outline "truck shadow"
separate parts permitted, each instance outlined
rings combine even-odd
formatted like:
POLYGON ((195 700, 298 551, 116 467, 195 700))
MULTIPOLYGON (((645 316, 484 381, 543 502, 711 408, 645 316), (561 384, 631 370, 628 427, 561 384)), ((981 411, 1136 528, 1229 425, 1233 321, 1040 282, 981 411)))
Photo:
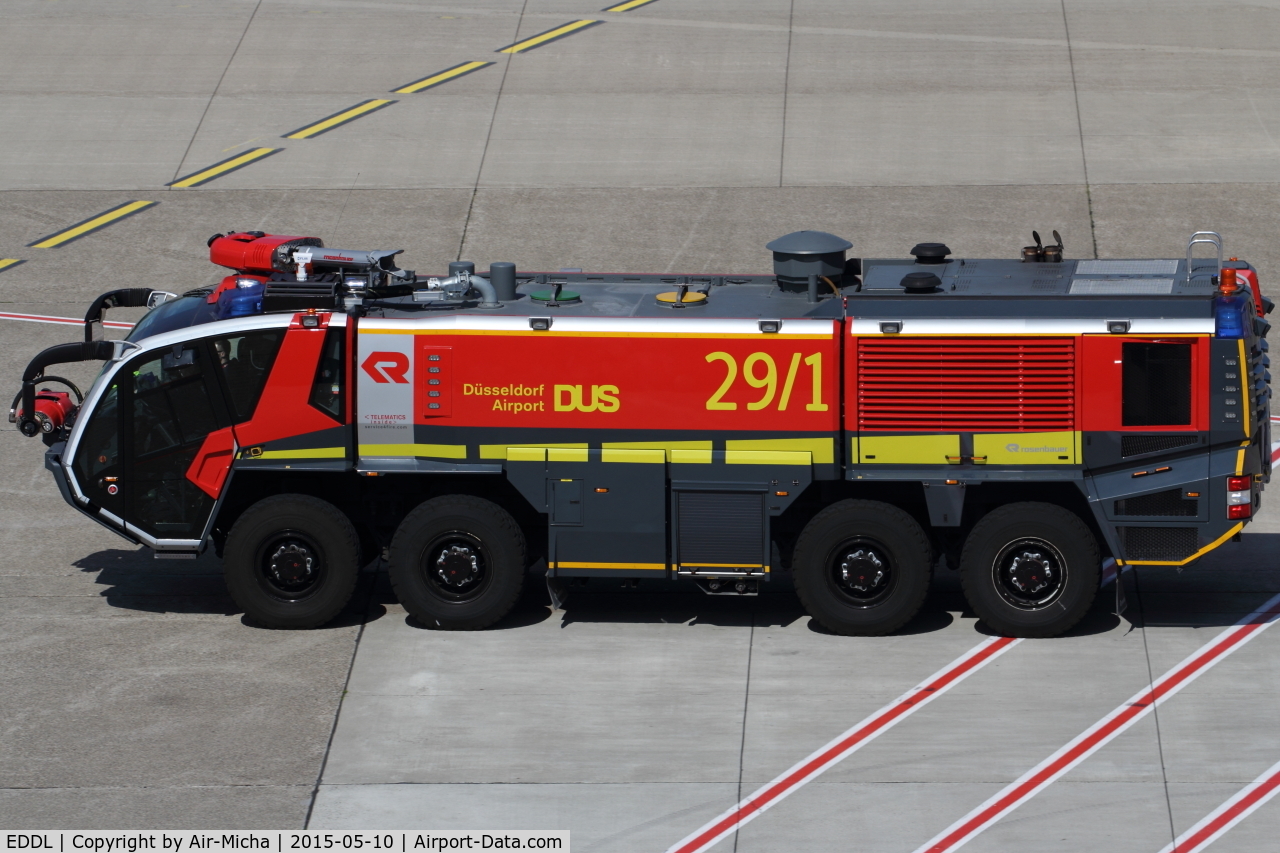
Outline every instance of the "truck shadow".
MULTIPOLYGON (((95 582, 105 587, 99 594, 109 606, 143 613, 164 614, 193 614, 233 616, 241 612, 226 590, 220 558, 209 552, 194 560, 156 560, 148 548, 131 550, 122 548, 97 551, 71 563, 84 574, 96 574, 95 582)), ((386 608, 375 598, 376 574, 366 571, 361 574, 351 600, 338 617, 325 625, 325 629, 348 627, 375 620, 386 614, 386 608)), ((257 623, 242 615, 240 622, 248 627, 261 628, 257 623)))
MULTIPOLYGON (((1101 589, 1086 617, 1064 637, 1080 637, 1145 627, 1227 627, 1237 623, 1280 591, 1280 533, 1246 533, 1239 544, 1230 543, 1187 567, 1139 567, 1122 575, 1128 607, 1119 618, 1114 614, 1115 594, 1111 584, 1101 589)), ((543 574, 535 569, 528 577, 523 594, 513 611, 488 630, 522 629, 558 617, 562 628, 577 623, 655 623, 749 627, 789 626, 801 621, 814 633, 830 634, 805 613, 785 572, 768 582, 759 596, 708 596, 686 581, 643 580, 634 586, 624 586, 621 580, 602 578, 571 587, 563 611, 552 611, 543 574)), ((211 553, 190 561, 155 560, 147 548, 98 550, 71 564, 85 574, 94 574, 103 600, 111 607, 147 613, 235 615, 240 611, 225 589, 221 560, 211 553)), ((975 619, 961 591, 958 572, 938 570, 928 598, 918 614, 895 635, 923 634, 944 630, 958 619, 975 619)), ((347 627, 377 620, 398 606, 382 567, 371 565, 364 570, 350 604, 327 628, 347 627)), ((973 630, 983 634, 993 634, 978 620, 973 630)), ((427 629, 408 616, 404 622, 417 629, 427 629)), ((242 624, 258 627, 242 615, 242 624)))

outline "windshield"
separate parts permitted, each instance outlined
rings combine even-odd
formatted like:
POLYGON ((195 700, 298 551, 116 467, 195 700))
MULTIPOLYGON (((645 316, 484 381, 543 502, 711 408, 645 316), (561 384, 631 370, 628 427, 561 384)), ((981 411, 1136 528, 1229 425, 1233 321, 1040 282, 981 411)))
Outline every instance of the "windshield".
POLYGON ((198 295, 185 296, 164 303, 151 310, 142 318, 125 339, 129 341, 138 341, 150 336, 211 322, 217 319, 216 315, 217 305, 207 303, 207 293, 197 293, 198 295))

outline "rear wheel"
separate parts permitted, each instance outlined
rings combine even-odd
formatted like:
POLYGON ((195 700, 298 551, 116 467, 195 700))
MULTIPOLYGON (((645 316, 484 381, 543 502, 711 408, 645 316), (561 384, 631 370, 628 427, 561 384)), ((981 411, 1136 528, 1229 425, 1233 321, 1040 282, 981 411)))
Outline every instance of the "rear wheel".
POLYGON ((1030 502, 1005 505, 986 515, 974 528, 965 542, 960 569, 964 593, 973 610, 990 628, 1002 634, 1021 637, 1049 637, 1063 633, 1078 623, 1090 608, 1099 586, 1100 572, 1097 545, 1089 528, 1074 514, 1058 505, 1030 502))
POLYGON ((359 549, 356 531, 343 513, 325 501, 305 495, 291 494, 268 497, 247 509, 231 529, 224 551, 224 573, 230 595, 251 619, 269 628, 310 628, 329 622, 343 609, 353 593, 359 572, 359 549))
POLYGON ((395 532, 390 549, 389 574, 394 591, 404 608, 425 626, 444 629, 477 629, 487 627, 507 614, 518 599, 524 582, 526 549, 524 535, 511 515, 492 502, 474 497, 455 495, 429 499, 410 513, 395 532))
POLYGON ((889 633, 904 625, 918 612, 928 592, 931 575, 931 549, 922 529, 908 513, 885 503, 846 499, 823 510, 808 523, 797 541, 792 562, 795 587, 802 603, 814 619, 833 632, 849 635, 875 635, 889 633))

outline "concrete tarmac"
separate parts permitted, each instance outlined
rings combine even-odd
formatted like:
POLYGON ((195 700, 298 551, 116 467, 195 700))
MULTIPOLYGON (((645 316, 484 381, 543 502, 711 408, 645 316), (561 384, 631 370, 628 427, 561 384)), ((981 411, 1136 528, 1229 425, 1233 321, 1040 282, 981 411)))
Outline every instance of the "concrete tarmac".
MULTIPOLYGON (((1267 289, 1280 272, 1273 216, 1280 200, 1280 8, 1275 4, 964 0, 942 5, 914 0, 661 0, 618 14, 579 0, 119 0, 7 0, 0 35, 0 257, 26 261, 0 271, 0 312, 79 317, 97 293, 131 285, 179 291, 217 281, 204 240, 230 228, 319 235, 332 247, 405 249, 405 266, 436 272, 458 257, 543 270, 566 268, 676 273, 769 272, 768 240, 807 227, 847 236, 861 256, 903 256, 916 241, 944 241, 961 256, 1015 257, 1033 229, 1061 231, 1069 257, 1181 257, 1192 230, 1222 231, 1228 253, 1254 262, 1267 289), (134 199, 160 204, 54 249, 28 245, 134 199), (373 98, 397 102, 305 140, 285 136, 373 98), (570 21, 604 22, 518 54, 494 52, 570 21), (185 190, 167 185, 259 149, 274 152, 185 190), (421 92, 391 91, 468 62, 493 63, 421 92)), ((785 585, 753 600, 722 600, 669 588, 616 589, 596 582, 552 612, 535 577, 516 612, 493 630, 468 635, 424 631, 408 621, 374 564, 343 617, 319 631, 261 631, 234 610, 213 555, 188 563, 156 561, 66 507, 41 463, 41 445, 0 431, 0 638, 0 826, 18 828, 570 828, 575 851, 664 850, 987 637, 944 569, 923 614, 894 637, 849 640, 817 631, 785 585)), ((1268 506, 1242 537, 1185 570, 1145 569, 1123 576, 1130 607, 1120 619, 1109 612, 1109 588, 1069 637, 1023 642, 725 840, 714 850, 913 851, 1276 593, 1280 517, 1268 506)), ((1159 850, 1277 761, 1278 633, 1268 629, 966 846, 973 851, 1159 850)), ((78 327, 0 320, 0 365, 12 381, 42 347, 79 338, 78 327)), ((1271 802, 1216 841, 1214 851, 1268 850, 1280 829, 1280 807, 1271 802)))

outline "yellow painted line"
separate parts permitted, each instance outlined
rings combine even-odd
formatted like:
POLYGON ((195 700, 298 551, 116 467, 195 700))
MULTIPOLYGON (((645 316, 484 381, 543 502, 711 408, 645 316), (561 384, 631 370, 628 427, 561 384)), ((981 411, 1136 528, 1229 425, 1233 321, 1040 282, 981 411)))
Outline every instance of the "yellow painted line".
POLYGON ((1243 529, 1245 522, 1240 522, 1216 540, 1185 559, 1178 561, 1152 561, 1128 560, 1127 565, 1149 565, 1180 566, 1185 565, 1197 559, 1210 551, 1215 549, 1224 543, 1230 538, 1243 529))
POLYGON ((606 461, 649 461, 638 459, 627 459, 615 454, 619 451, 663 451, 665 455, 661 461, 672 461, 672 453, 677 450, 699 452, 706 455, 706 461, 710 462, 711 452, 714 446, 710 440, 704 441, 652 441, 630 442, 610 442, 602 443, 602 458, 606 461))
POLYGON ((584 19, 572 22, 517 42, 495 51, 499 53, 514 54, 522 52, 538 47, 580 31, 587 28, 604 22, 584 19))
POLYGON ((674 464, 711 464, 713 461, 713 452, 709 449, 703 450, 677 449, 668 450, 669 461, 674 464))
POLYGON ((808 452, 753 450, 726 450, 724 458, 725 464, 784 465, 801 465, 808 466, 812 464, 812 455, 808 452))
POLYGON ((0 258, 0 271, 14 267, 21 264, 25 263, 25 260, 8 258, 0 258))
POLYGON ((620 570, 664 571, 668 570, 666 564, 660 563, 612 563, 590 562, 550 562, 548 567, 556 569, 587 569, 620 570))
MULTIPOLYGON (((588 443, 543 443, 535 445, 512 445, 508 444, 492 445, 479 445, 479 454, 481 459, 511 459, 508 451, 513 449, 526 450, 544 450, 551 448, 588 449, 588 443)), ((539 459, 544 458, 545 454, 539 459)))
POLYGON ((460 64, 392 90, 393 93, 401 93, 405 94, 421 92, 494 64, 489 61, 471 61, 460 64))
POLYGON ((604 12, 626 12, 657 1, 655 0, 629 0, 625 2, 600 10, 604 12))
POLYGON ((398 101, 383 99, 371 99, 324 118, 318 121, 285 134, 281 138, 294 139, 308 139, 322 134, 352 121, 363 116, 391 105, 398 101))
POLYGON ((792 438, 790 439, 728 440, 725 444, 726 451, 779 451, 806 452, 812 454, 812 462, 819 464, 829 464, 834 462, 834 438, 792 438))
MULTIPOLYGON (((503 336, 548 337, 606 337, 658 339, 662 338, 679 339, 743 339, 760 340, 766 336, 761 333, 742 333, 620 332, 594 331, 569 332, 565 331, 523 331, 439 328, 435 329, 403 329, 361 328, 358 334, 415 335, 503 336)), ((780 334, 768 335, 769 339, 780 341, 811 340, 831 341, 833 336, 824 334, 780 334)))
POLYGON ((578 449, 570 448, 547 448, 547 462, 587 462, 589 459, 589 451, 585 448, 578 449))
POLYGON ((761 564, 756 564, 734 563, 730 564, 722 563, 680 563, 680 568, 767 568, 761 564))
POLYGON ((363 444, 359 446, 359 452, 362 457, 433 457, 442 458, 465 459, 467 455, 467 445, 421 444, 407 444, 363 444))
POLYGON ((131 201, 75 224, 67 228, 26 245, 37 248, 55 248, 85 236, 157 204, 153 201, 131 201))
POLYGON ((181 178, 168 185, 173 188, 191 188, 223 176, 276 153, 284 149, 269 148, 263 147, 239 154, 181 178))
POLYGON ((634 463, 665 464, 667 460, 666 453, 660 449, 617 449, 603 448, 601 452, 601 461, 608 463, 634 463))
POLYGON ((265 451, 256 457, 249 457, 242 454, 242 458, 273 459, 322 459, 345 458, 347 454, 345 448, 341 447, 315 448, 295 450, 287 450, 265 451))

